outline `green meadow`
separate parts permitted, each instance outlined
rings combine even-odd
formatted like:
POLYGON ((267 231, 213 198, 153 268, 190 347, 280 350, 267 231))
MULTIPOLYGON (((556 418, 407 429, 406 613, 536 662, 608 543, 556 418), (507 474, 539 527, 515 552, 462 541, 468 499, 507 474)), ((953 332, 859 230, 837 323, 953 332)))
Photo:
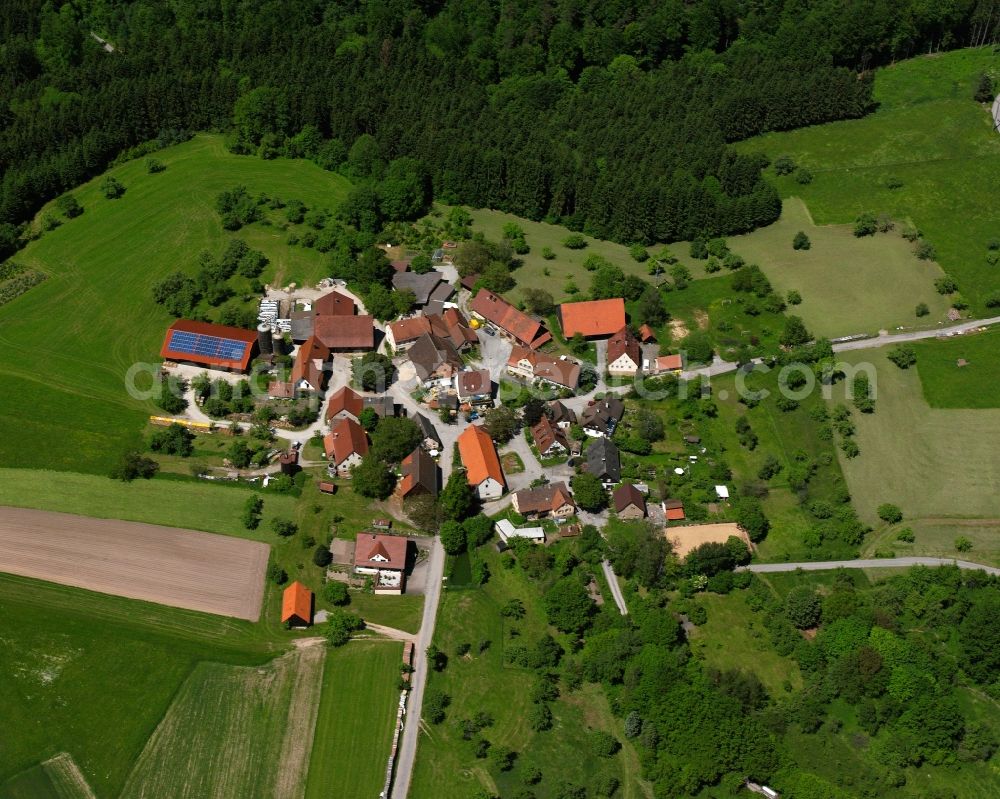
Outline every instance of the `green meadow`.
POLYGON ((416 799, 466 799, 481 788, 493 795, 516 795, 523 775, 536 766, 544 776, 531 790, 539 797, 556 797, 562 783, 591 784, 602 774, 616 775, 621 784, 619 797, 634 799, 644 796, 638 760, 627 739, 618 755, 608 760, 585 756, 588 728, 616 732, 617 725, 603 691, 596 684, 565 692, 552 706, 554 724, 551 730, 534 733, 528 721, 534 672, 505 663, 503 647, 510 644, 508 622, 500 614, 500 609, 511 597, 523 601, 527 614, 516 622, 520 642, 532 643, 549 630, 537 588, 519 568, 505 569, 491 547, 482 547, 477 554, 488 562, 491 578, 483 587, 445 591, 442 597, 434 643, 450 658, 446 670, 429 676, 428 691, 441 690, 452 698, 443 723, 434 726, 424 722, 410 794, 416 799), (476 759, 470 742, 463 740, 459 720, 473 717, 480 710, 492 715, 495 723, 481 734, 495 746, 506 746, 517 752, 516 764, 510 772, 500 772, 486 760, 476 759), (462 642, 472 645, 469 653, 460 657, 455 652, 462 642), (484 651, 480 651, 481 642, 489 642, 484 651))
POLYGON ((322 679, 322 690, 305 794, 306 799, 326 797, 377 797, 382 790, 400 694, 399 679, 402 660, 402 643, 391 641, 356 641, 339 651, 331 652, 327 659, 322 679))
POLYGON ((173 319, 151 299, 151 286, 176 270, 193 273, 203 249, 219 256, 228 240, 238 236, 266 254, 271 262, 261 279, 265 282, 312 282, 323 275, 323 256, 313 250, 288 247, 280 225, 255 224, 233 234, 223 230, 213 205, 219 192, 244 184, 249 191, 331 208, 346 194, 348 181, 305 160, 271 159, 228 154, 220 136, 202 135, 156 154, 167 170, 148 175, 142 158, 109 170, 128 190, 119 200, 104 199, 97 178, 73 191, 85 213, 46 233, 17 254, 16 260, 48 274, 46 281, 0 310, 0 463, 30 467, 104 473, 124 447, 134 441, 153 405, 130 398, 125 389, 126 371, 135 363, 157 363, 163 331, 173 319))
MULTIPOLYGON (((873 414, 854 413, 860 457, 840 460, 856 509, 863 520, 877 529, 866 541, 866 553, 888 548, 901 554, 924 554, 967 559, 988 564, 1000 563, 1000 499, 994 487, 1000 482, 1000 469, 994 445, 1000 436, 1000 411, 988 408, 930 408, 921 386, 920 365, 903 371, 890 363, 884 349, 841 354, 842 359, 853 364, 870 363, 875 370, 877 392, 876 409, 873 414), (887 501, 898 505, 905 515, 901 526, 911 527, 917 536, 913 545, 895 541, 898 528, 885 528, 876 516, 877 506, 887 501), (953 540, 962 534, 974 542, 971 552, 956 552, 953 540)), ((835 391, 834 401, 843 400, 843 395, 835 391)))
MULTIPOLYGON (((763 152, 772 159, 787 154, 814 174, 810 184, 801 186, 793 176, 778 177, 768 170, 784 197, 801 196, 818 225, 849 224, 862 212, 887 213, 900 222, 909 220, 937 250, 937 259, 944 271, 955 277, 974 314, 986 316, 985 297, 1000 288, 1000 271, 986 262, 988 241, 1000 238, 1000 227, 995 212, 995 187, 1000 179, 1000 134, 994 131, 988 108, 972 101, 975 82, 982 71, 997 73, 1000 57, 989 48, 953 51, 904 61, 878 70, 874 81, 878 110, 867 117, 763 136, 737 145, 744 152, 763 152)), ((907 297, 907 305, 927 300, 923 293, 907 297)))
POLYGON ((917 367, 924 398, 932 408, 972 408, 987 409, 1000 407, 1000 332, 994 327, 981 333, 917 342, 913 345, 917 353, 917 367))
POLYGON ((119 796, 136 759, 173 701, 178 690, 199 663, 207 661, 236 667, 264 664, 279 652, 279 644, 264 626, 78 590, 0 574, 0 667, 6 688, 0 695, 0 714, 9 733, 0 752, 0 783, 64 751, 73 757, 93 791, 101 798, 119 796))
POLYGON ((72 761, 98 799, 138 796, 190 797, 303 796, 328 795, 359 797, 377 794, 382 782, 397 701, 401 645, 384 641, 354 642, 339 651, 314 646, 287 652, 288 639, 275 625, 253 624, 0 574, 0 668, 7 688, 0 693, 0 714, 9 732, 0 751, 0 799, 87 799, 87 792, 67 793, 72 761))
POLYGON ((803 200, 793 197, 783 203, 782 216, 775 224, 749 234, 730 238, 729 247, 749 262, 759 264, 778 292, 784 295, 791 289, 802 295, 802 304, 790 308, 787 313, 800 315, 815 336, 834 337, 901 327, 926 326, 945 321, 949 302, 935 290, 934 280, 942 275, 941 268, 931 261, 921 261, 913 254, 912 245, 896 232, 861 238, 854 237, 851 225, 815 225, 803 200), (809 250, 793 250, 792 241, 798 231, 806 233, 812 243, 809 250), (926 317, 915 317, 915 306, 921 302, 927 304, 930 312, 926 317))

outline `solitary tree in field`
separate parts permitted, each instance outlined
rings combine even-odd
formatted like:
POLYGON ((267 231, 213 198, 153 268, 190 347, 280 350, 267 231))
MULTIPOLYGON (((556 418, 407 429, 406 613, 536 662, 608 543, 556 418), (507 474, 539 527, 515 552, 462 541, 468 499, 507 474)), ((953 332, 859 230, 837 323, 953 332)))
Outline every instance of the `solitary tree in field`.
POLYGON ((811 242, 808 236, 802 231, 798 231, 793 239, 793 249, 798 250, 809 250, 811 247, 811 242))
POLYGON ((883 503, 878 507, 877 512, 879 518, 888 523, 893 524, 902 521, 903 517, 903 513, 899 507, 891 503, 883 503))
POLYGON ((975 101, 983 103, 992 102, 994 98, 994 86, 992 78, 986 73, 982 73, 979 78, 974 95, 975 101))
POLYGON ((116 199, 122 196, 125 192, 125 186, 113 176, 107 176, 100 185, 100 189, 107 199, 116 199))

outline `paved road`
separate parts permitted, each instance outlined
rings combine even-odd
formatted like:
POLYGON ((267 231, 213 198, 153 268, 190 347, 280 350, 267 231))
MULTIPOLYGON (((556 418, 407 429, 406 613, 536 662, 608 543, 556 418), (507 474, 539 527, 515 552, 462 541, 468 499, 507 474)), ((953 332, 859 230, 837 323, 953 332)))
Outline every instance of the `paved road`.
POLYGON ((753 564, 739 569, 759 573, 791 572, 800 569, 807 571, 830 570, 840 568, 862 569, 869 568, 905 568, 917 565, 935 566, 946 565, 957 565, 960 569, 981 570, 993 575, 1000 575, 1000 568, 992 567, 961 560, 942 558, 913 556, 907 557, 876 559, 862 559, 839 561, 753 564))
POLYGON ((421 628, 416 638, 414 656, 414 670, 411 676, 411 688, 402 735, 397 752, 396 771, 391 791, 391 799, 405 799, 408 792, 417 750, 423 699, 427 680, 428 668, 425 654, 433 639, 437 611, 440 597, 445 558, 445 554, 438 538, 434 538, 430 550, 427 581, 425 588, 425 602, 421 628))
POLYGON ((609 561, 603 559, 602 566, 604 574, 609 584, 614 601, 622 615, 628 615, 628 609, 616 575, 609 561))
POLYGON ((836 352, 876 348, 888 345, 931 338, 942 337, 964 333, 979 327, 990 326, 1000 323, 1000 316, 984 319, 972 320, 945 327, 925 330, 886 334, 871 338, 835 343, 832 348, 836 352))

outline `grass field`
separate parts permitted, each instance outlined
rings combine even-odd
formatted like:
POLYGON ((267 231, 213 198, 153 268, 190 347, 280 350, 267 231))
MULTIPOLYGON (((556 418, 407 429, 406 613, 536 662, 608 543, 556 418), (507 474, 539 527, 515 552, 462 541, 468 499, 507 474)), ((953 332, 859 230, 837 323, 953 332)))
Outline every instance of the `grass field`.
POLYGON ((915 343, 918 361, 918 370, 924 398, 932 408, 975 408, 984 409, 1000 407, 1000 392, 996 391, 1000 383, 1000 331, 991 327, 983 333, 939 340, 928 340, 915 343), (959 360, 966 360, 967 366, 958 366, 959 360))
POLYGON ((168 796, 177 798, 268 796, 277 799, 296 799, 302 795, 311 752, 326 649, 320 645, 293 651, 263 666, 249 667, 200 662, 185 682, 139 758, 120 799, 136 799, 168 796))
POLYGON ((0 716, 9 732, 0 751, 0 782, 64 751, 72 756, 98 797, 117 797, 141 751, 186 679, 201 661, 238 666, 263 665, 280 650, 275 634, 266 626, 118 598, 0 574, 0 669, 6 689, 0 693, 0 716))
POLYGON ((707 666, 721 670, 738 667, 754 672, 774 698, 788 694, 783 685, 787 681, 796 691, 802 687, 802 678, 797 663, 791 658, 779 656, 771 644, 770 635, 758 617, 747 607, 742 593, 738 591, 726 596, 708 593, 698 596, 698 603, 707 608, 708 622, 689 634, 689 641, 693 652, 704 660, 707 666))
POLYGON ((996 458, 994 442, 1000 437, 1000 411, 988 409, 939 409, 929 407, 922 394, 919 369, 900 370, 888 361, 884 349, 844 354, 850 363, 870 362, 877 369, 877 397, 875 414, 855 414, 860 457, 841 462, 857 511, 868 524, 879 525, 875 510, 883 501, 897 504, 904 512, 904 526, 912 526, 917 535, 914 545, 896 544, 894 530, 881 531, 868 541, 866 549, 871 551, 887 543, 901 554, 908 553, 958 557, 952 543, 959 534, 973 539, 973 549, 961 557, 990 564, 1000 563, 1000 497, 994 489, 1000 480, 1000 465, 996 458))
POLYGON ((383 785, 399 697, 398 686, 403 647, 397 641, 354 642, 340 650, 331 651, 327 658, 323 674, 322 691, 305 795, 307 799, 336 796, 345 799, 371 799, 378 796, 383 785))
POLYGON ((621 783, 619 797, 634 799, 644 796, 639 779, 639 764, 627 739, 620 754, 609 760, 584 756, 587 729, 618 731, 606 697, 597 685, 565 694, 552 705, 554 725, 550 731, 534 733, 527 720, 535 673, 504 663, 503 649, 506 636, 499 609, 510 597, 522 599, 528 613, 517 624, 522 642, 532 643, 547 630, 536 587, 517 569, 503 569, 496 554, 486 547, 478 552, 489 563, 491 579, 481 588, 447 591, 442 598, 434 643, 450 657, 446 671, 430 675, 429 690, 442 690, 452 698, 444 723, 427 726, 422 737, 411 789, 413 799, 468 799, 479 787, 503 796, 516 795, 523 773, 536 766, 543 772, 543 780, 531 790, 541 799, 555 796, 561 783, 591 784, 602 771, 616 775, 621 783), (511 772, 500 773, 486 761, 476 759, 470 743, 463 740, 457 722, 482 710, 492 715, 495 723, 481 734, 494 745, 508 746, 519 754, 511 772), (471 653, 461 658, 455 654, 459 643, 471 643, 471 653), (485 652, 478 652, 481 641, 491 642, 485 652))
POLYGON ((781 218, 774 225, 728 240, 730 248, 750 262, 759 264, 780 294, 796 289, 803 297, 802 304, 787 311, 803 318, 811 332, 818 336, 833 337, 920 324, 924 326, 945 321, 949 303, 934 289, 934 280, 943 274, 936 263, 916 259, 911 246, 897 232, 856 239, 849 225, 815 225, 804 203, 798 197, 784 200, 781 218), (793 238, 798 231, 806 232, 811 242, 811 249, 797 251, 792 248, 793 238), (929 305, 930 315, 917 319, 914 308, 920 301, 929 305))
POLYGON ((0 504, 72 513, 100 518, 112 518, 200 530, 268 541, 275 539, 270 527, 270 519, 276 516, 294 516, 296 500, 290 495, 269 494, 265 497, 263 522, 256 532, 247 531, 240 520, 244 505, 253 490, 241 487, 217 485, 202 481, 153 479, 125 483, 94 475, 22 469, 0 469, 0 504))
POLYGON ((214 210, 215 195, 242 183, 250 191, 332 208, 345 193, 347 181, 306 161, 229 155, 220 136, 202 135, 156 155, 168 168, 161 174, 147 175, 142 158, 110 170, 127 188, 125 195, 114 202, 102 198, 99 176, 74 192, 86 212, 25 247, 16 260, 47 273, 50 279, 0 310, 0 404, 5 411, 0 421, 0 460, 6 464, 77 471, 105 472, 125 445, 141 431, 151 405, 128 398, 123 384, 127 368, 136 362, 156 363, 163 332, 171 319, 151 298, 151 285, 175 270, 193 272, 202 249, 219 255, 229 239, 238 236, 266 254, 271 262, 261 280, 310 282, 322 275, 323 256, 312 250, 289 247, 279 227, 256 224, 233 234, 224 231, 214 210))
POLYGON ((0 799, 94 799, 94 795, 86 781, 70 755, 62 753, 18 775, 0 786, 0 799))
MULTIPOLYGON (((988 240, 1000 237, 995 210, 994 187, 1000 177, 1000 137, 993 129, 988 109, 972 100, 973 87, 981 72, 998 70, 1000 59, 989 47, 976 50, 960 50, 901 62, 876 72, 875 93, 880 109, 868 117, 768 135, 738 145, 744 152, 763 152, 772 158, 787 153, 815 175, 811 184, 803 186, 790 177, 773 178, 784 196, 801 196, 819 225, 851 223, 860 212, 888 213, 898 220, 910 220, 936 248, 941 267, 956 278, 974 313, 985 315, 984 297, 1000 288, 1000 273, 986 262, 988 240), (890 177, 902 182, 901 188, 888 188, 890 177)), ((915 297, 907 300, 909 306, 923 298, 915 297)))
POLYGON ((384 595, 376 595, 352 590, 348 609, 360 615, 363 619, 414 634, 420 630, 424 605, 423 595, 405 594, 400 596, 384 595))

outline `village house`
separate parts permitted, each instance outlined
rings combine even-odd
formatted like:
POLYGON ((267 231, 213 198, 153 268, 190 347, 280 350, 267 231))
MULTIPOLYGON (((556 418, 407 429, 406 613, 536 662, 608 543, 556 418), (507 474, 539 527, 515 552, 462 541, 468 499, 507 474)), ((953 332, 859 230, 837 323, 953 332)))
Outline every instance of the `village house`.
POLYGON ((316 337, 312 336, 299 346, 291 372, 290 379, 295 397, 304 392, 321 393, 325 383, 324 365, 330 358, 330 350, 321 343, 316 337))
POLYGON ((515 344, 507 363, 507 371, 511 374, 530 381, 536 380, 564 389, 575 390, 579 382, 580 366, 576 361, 556 359, 515 344))
POLYGON ((420 274, 409 271, 397 271, 392 278, 393 290, 398 292, 410 290, 414 295, 416 305, 421 308, 433 302, 442 305, 454 294, 454 288, 451 284, 444 281, 442 273, 433 271, 420 274))
POLYGON ((617 446, 608 438, 597 438, 588 448, 586 454, 586 470, 591 474, 599 478, 606 487, 616 484, 621 481, 621 474, 620 455, 617 446))
POLYGON ((296 580, 284 590, 282 598, 282 607, 281 622, 292 628, 308 627, 312 624, 314 600, 313 592, 296 580))
POLYGON ((379 594, 402 594, 405 588, 405 574, 407 562, 408 541, 406 537, 368 533, 359 533, 356 538, 354 557, 354 570, 356 574, 372 578, 374 593, 379 594))
POLYGON ((615 396, 604 400, 595 401, 592 405, 588 405, 583 411, 580 418, 580 423, 588 436, 595 437, 606 437, 612 435, 625 412, 624 403, 615 396))
POLYGON ((423 437, 421 444, 424 448, 430 452, 436 452, 441 450, 441 439, 433 422, 426 415, 419 413, 415 413, 410 417, 416 423, 421 430, 423 437))
POLYGON ((680 354, 659 356, 645 362, 645 370, 651 375, 657 375, 667 373, 680 374, 684 367, 683 358, 680 354))
POLYGON ((565 482, 558 482, 535 488, 521 490, 512 494, 512 505, 517 512, 529 519, 544 518, 549 516, 559 519, 565 519, 573 515, 576 511, 576 506, 571 493, 565 482))
POLYGON ((500 519, 494 524, 494 529, 505 546, 512 538, 523 538, 537 544, 545 544, 545 534, 542 527, 527 527, 517 528, 509 519, 500 519))
POLYGON ((543 416, 537 424, 531 427, 532 438, 540 456, 544 458, 549 458, 568 453, 570 446, 565 431, 551 423, 547 416, 543 416))
POLYGON ((351 388, 345 386, 333 393, 328 400, 326 414, 327 421, 331 424, 340 419, 349 418, 358 421, 364 406, 362 397, 351 388))
POLYGON ((571 427, 576 424, 578 420, 576 412, 557 399, 549 403, 550 418, 553 424, 563 430, 567 430, 571 427))
POLYGON ((585 338, 608 338, 626 326, 625 304, 622 298, 562 303, 557 310, 564 338, 568 340, 578 333, 585 338))
POLYGON ((335 473, 341 477, 350 477, 351 467, 357 465, 368 452, 368 441, 363 428, 355 420, 348 418, 341 418, 333 424, 331 432, 324 437, 324 449, 329 463, 328 470, 331 474, 335 473))
POLYGON ((641 346, 638 340, 626 326, 610 337, 607 343, 607 368, 610 375, 615 376, 633 376, 640 371, 642 364, 642 355, 641 346))
POLYGON ((636 520, 645 518, 647 513, 645 496, 634 485, 624 484, 612 491, 612 506, 620 519, 629 520, 636 520))
POLYGON ((487 500, 499 498, 506 489, 506 482, 495 445, 491 437, 481 426, 469 425, 457 439, 461 463, 465 467, 467 480, 480 499, 487 500))
POLYGON ((417 339, 409 349, 407 354, 419 379, 426 384, 435 381, 450 381, 463 366, 461 356, 450 342, 431 333, 425 333, 417 339))
POLYGON ((418 447, 401 461, 401 479, 397 488, 397 493, 401 498, 406 499, 412 496, 423 495, 437 496, 440 490, 440 476, 437 464, 424 448, 418 447))
POLYGON ((638 337, 642 344, 655 343, 657 339, 655 331, 647 324, 644 324, 639 327, 638 337))
POLYGON ((499 296, 482 288, 469 303, 468 307, 474 316, 493 325, 501 331, 504 336, 529 349, 537 349, 550 341, 552 337, 543 324, 524 313, 499 296))
POLYGON ((457 396, 460 402, 476 405, 481 404, 492 404, 493 398, 493 386, 490 373, 488 369, 470 370, 460 372, 456 375, 455 384, 457 396))
POLYGON ((405 352, 424 334, 431 333, 440 338, 448 341, 459 352, 464 352, 478 344, 478 337, 460 311, 454 308, 447 308, 440 314, 426 314, 396 321, 389 324, 386 329, 386 339, 396 352, 405 352))

